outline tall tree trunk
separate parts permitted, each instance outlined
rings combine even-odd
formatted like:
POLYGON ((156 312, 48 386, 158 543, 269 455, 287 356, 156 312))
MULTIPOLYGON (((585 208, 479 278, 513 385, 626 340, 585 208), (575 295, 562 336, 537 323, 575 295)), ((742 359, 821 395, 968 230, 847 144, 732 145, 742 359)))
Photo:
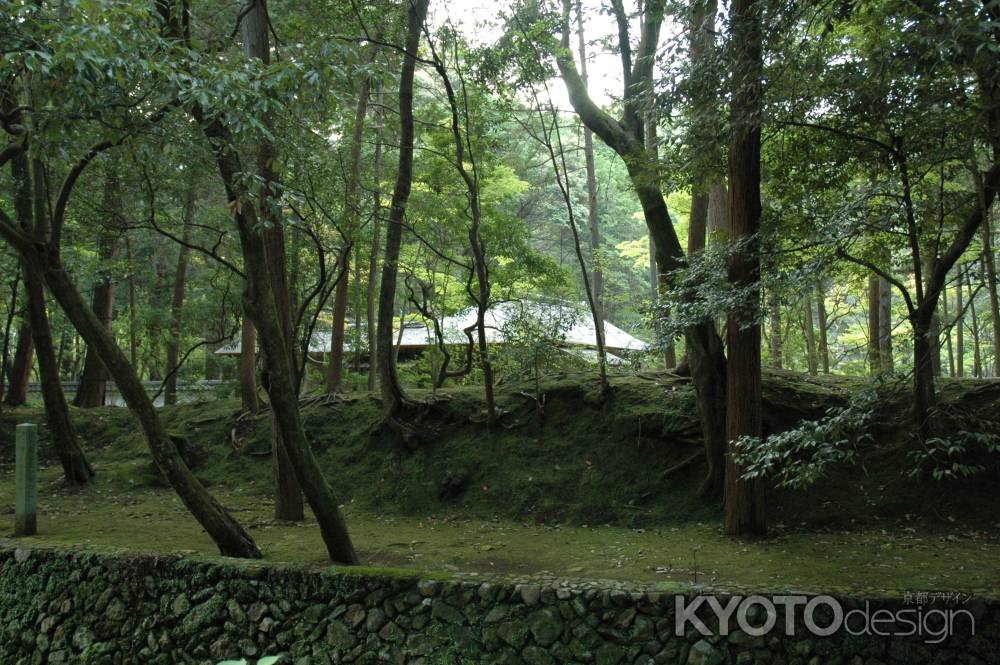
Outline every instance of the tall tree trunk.
POLYGON ((948 290, 947 285, 941 290, 942 319, 948 323, 946 333, 946 346, 948 361, 948 375, 953 378, 956 376, 955 358, 952 331, 954 324, 951 318, 948 301, 948 290))
POLYGON ((241 351, 239 359, 239 381, 243 412, 256 413, 260 407, 257 391, 256 366, 256 350, 257 338, 256 329, 253 322, 249 316, 244 316, 241 328, 241 351))
POLYGON ((768 297, 768 310, 769 314, 768 319, 768 337, 770 361, 770 365, 775 368, 781 369, 783 366, 783 353, 781 315, 781 302, 780 295, 777 289, 773 287, 769 290, 768 297))
POLYGON ((935 376, 932 356, 935 350, 932 341, 932 316, 925 310, 917 310, 911 317, 914 333, 913 353, 914 357, 914 394, 913 413, 920 442, 925 442, 930 438, 932 429, 930 418, 931 410, 936 404, 935 376))
POLYGON ((378 258, 381 252, 381 213, 382 209, 381 190, 384 117, 383 110, 384 86, 380 79, 378 87, 376 117, 376 139, 374 159, 374 181, 372 190, 373 200, 372 229, 372 239, 369 260, 366 305, 366 317, 369 365, 368 372, 368 392, 375 392, 378 372, 377 361, 378 339, 376 321, 376 306, 378 287, 378 258))
MULTIPOLYGON (((931 353, 932 371, 935 377, 941 377, 941 371, 940 314, 935 307, 931 320, 929 332, 929 343, 931 346, 931 353)), ((930 291, 930 281, 932 278, 934 263, 936 259, 936 252, 932 256, 929 252, 926 259, 923 273, 926 277, 925 282, 925 292, 930 291)))
POLYGON ((377 359, 384 413, 388 419, 396 419, 408 400, 400 382, 396 368, 392 341, 394 310, 403 226, 406 208, 411 189, 414 135, 413 104, 413 85, 417 53, 422 28, 427 11, 428 0, 410 0, 408 8, 405 50, 399 86, 400 137, 397 176, 392 198, 387 226, 378 311, 377 359))
MULTIPOLYGON (((587 126, 622 158, 642 208, 647 227, 654 241, 658 274, 663 275, 684 266, 686 260, 674 228, 656 175, 659 167, 645 146, 645 126, 642 109, 651 86, 653 68, 663 13, 663 0, 652 0, 644 4, 642 33, 633 68, 629 53, 627 16, 618 16, 619 30, 626 93, 621 120, 613 118, 593 102, 578 72, 569 47, 571 0, 563 0, 562 39, 557 64, 568 91, 571 104, 587 126)), ((709 471, 702 489, 707 494, 721 489, 725 448, 725 357, 722 343, 712 321, 704 321, 685 330, 686 352, 696 393, 709 471)))
MULTIPOLYGON (((745 287, 759 283, 760 261, 758 242, 755 237, 759 229, 761 211, 760 190, 760 81, 762 66, 762 43, 758 3, 754 0, 732 0, 732 38, 735 45, 734 84, 731 105, 733 136, 729 159, 731 237, 734 242, 748 241, 743 249, 732 254, 729 261, 729 280, 736 286, 745 287)), ((727 318, 727 337, 729 354, 727 368, 727 439, 732 443, 745 436, 758 437, 762 436, 762 384, 760 354, 760 326, 756 321, 759 293, 754 288, 749 301, 729 311, 727 318)), ((744 480, 733 456, 726 457, 725 517, 724 529, 727 536, 754 537, 767 534, 763 484, 759 479, 744 480)))
MULTIPOLYGON (((588 210, 588 225, 590 233, 591 271, 592 298, 594 302, 595 318, 598 318, 599 334, 603 340, 604 334, 604 279, 601 255, 601 241, 596 172, 592 131, 587 127, 583 126, 588 210)), ((578 0, 577 12, 578 51, 581 64, 580 72, 585 84, 588 80, 586 43, 585 38, 582 5, 578 0)), ((655 124, 650 117, 647 121, 647 131, 652 129, 654 133, 652 144, 646 147, 655 151, 655 124)), ((668 357, 668 367, 672 366, 668 357)))
POLYGON ((964 359, 965 355, 964 332, 964 318, 965 314, 964 293, 964 281, 961 266, 957 271, 956 306, 957 310, 955 326, 956 330, 956 377, 965 377, 965 368, 964 359))
MULTIPOLYGON (((277 322, 280 326, 280 336, 273 340, 268 351, 265 345, 265 353, 281 352, 293 372, 290 377, 295 391, 296 401, 300 383, 295 371, 294 328, 288 279, 284 228, 279 197, 276 190, 278 179, 276 168, 278 157, 276 145, 266 134, 262 133, 257 140, 257 171, 262 181, 259 194, 261 219, 267 223, 260 233, 263 251, 264 271, 268 276, 277 322)), ((301 489, 287 449, 296 443, 284 440, 295 435, 283 432, 281 420, 274 411, 275 404, 272 398, 272 464, 275 487, 275 519, 299 522, 304 519, 304 508, 301 489)), ((270 24, 266 0, 252 0, 252 7, 244 14, 241 25, 245 56, 252 59, 259 59, 266 67, 270 62, 269 32, 270 24)), ((271 127, 271 118, 266 114, 261 119, 265 127, 271 127)), ((272 359, 268 357, 265 364, 272 366, 272 359)))
MULTIPOLYGON (((62 388, 57 359, 46 309, 43 278, 36 266, 24 261, 24 273, 26 292, 26 305, 33 344, 38 363, 38 371, 51 443, 61 463, 66 481, 75 485, 88 483, 94 474, 78 441, 69 416, 68 408, 62 388)), ((48 234, 48 199, 41 163, 35 158, 30 167, 28 156, 23 153, 11 160, 11 172, 14 183, 14 205, 20 227, 39 242, 44 242, 48 234)))
POLYGON ((823 278, 817 281, 816 288, 817 308, 819 335, 819 352, 821 369, 824 374, 830 373, 830 365, 828 339, 828 324, 826 306, 826 286, 823 278))
MULTIPOLYGON (((657 269, 656 260, 656 249, 654 236, 651 232, 649 237, 651 284, 653 303, 660 316, 669 319, 672 315, 668 304, 664 300, 663 294, 666 284, 657 269)), ((658 145, 657 130, 655 120, 650 113, 645 128, 645 147, 653 161, 656 181, 659 182, 658 153, 658 145)), ((672 369, 678 366, 678 361, 675 341, 672 336, 664 341, 664 361, 666 369, 672 369)))
POLYGON ((1000 300, 998 300, 998 284, 996 262, 993 246, 992 229, 989 214, 983 220, 982 236, 984 269, 989 302, 992 336, 993 366, 992 375, 1000 378, 1000 300))
MULTIPOLYGON (((345 250, 342 254, 343 265, 338 266, 341 277, 335 289, 333 312, 333 325, 331 337, 331 352, 329 362, 327 380, 327 392, 336 392, 342 389, 346 313, 349 294, 349 282, 354 236, 359 226, 360 210, 360 198, 359 194, 365 122, 368 108, 371 88, 371 78, 363 75, 359 88, 355 113, 351 147, 349 176, 345 188, 345 220, 343 225, 345 250)), ((367 63, 372 64, 377 54, 377 50, 373 47, 367 63)))
POLYGON ((128 268, 128 275, 127 280, 129 295, 129 356, 132 366, 138 368, 138 290, 135 277, 135 265, 131 239, 126 231, 124 238, 128 268))
POLYGON ((3 401, 3 405, 13 407, 20 406, 26 403, 34 357, 34 345, 29 322, 25 320, 19 328, 13 360, 9 374, 9 387, 3 401))
POLYGON ((870 373, 874 376, 883 373, 884 368, 880 353, 881 349, 881 336, 882 332, 881 319, 882 303, 881 278, 876 275, 869 275, 868 280, 868 358, 870 373))
POLYGON ((975 297, 976 293, 973 289, 971 271, 970 269, 966 271, 966 284, 969 296, 969 309, 971 325, 973 352, 973 376, 977 378, 982 378, 982 362, 979 325, 978 316, 975 303, 975 297))
POLYGON ((182 243, 179 248, 176 267, 174 275, 170 314, 171 314, 170 329, 166 352, 166 383, 164 395, 165 404, 172 405, 177 403, 177 380, 179 355, 188 267, 190 250, 188 246, 191 238, 191 229, 196 209, 196 181, 193 175, 185 195, 184 210, 184 220, 182 232, 182 243))
POLYGON ((810 376, 816 376, 818 369, 818 364, 815 329, 812 307, 812 299, 808 290, 806 292, 802 302, 803 306, 803 326, 805 339, 807 362, 807 371, 810 376))
MULTIPOLYGON (((101 211, 106 217, 99 232, 98 241, 98 257, 100 264, 94 286, 92 304, 92 308, 98 318, 110 333, 112 329, 114 308, 115 286, 111 268, 118 255, 118 241, 122 217, 122 193, 116 165, 112 164, 108 168, 105 178, 104 195, 101 211)), ((107 372, 97 354, 88 348, 74 403, 78 408, 93 408, 105 405, 106 393, 107 372)))
POLYGON ((10 344, 13 322, 17 307, 18 292, 21 279, 21 271, 20 262, 18 262, 13 281, 11 283, 11 294, 4 325, 2 353, 0 351, 0 411, 4 404, 10 370, 10 344))
POLYGON ((892 342, 892 287, 886 279, 879 279, 879 312, 878 329, 879 349, 878 354, 882 372, 891 374, 894 370, 892 342))

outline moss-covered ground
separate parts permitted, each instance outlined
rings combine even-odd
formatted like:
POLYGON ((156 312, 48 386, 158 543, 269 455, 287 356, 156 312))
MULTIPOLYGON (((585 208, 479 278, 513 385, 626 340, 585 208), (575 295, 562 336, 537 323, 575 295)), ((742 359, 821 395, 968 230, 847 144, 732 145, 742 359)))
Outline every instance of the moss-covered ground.
MULTIPOLYGON (((379 403, 363 393, 306 405, 302 414, 320 462, 341 499, 363 564, 426 571, 623 580, 632 582, 777 589, 890 591, 961 590, 993 595, 1000 593, 1000 493, 990 473, 967 481, 919 483, 906 475, 904 447, 892 434, 901 428, 888 408, 882 434, 864 454, 860 465, 839 470, 807 492, 774 491, 768 499, 774 534, 766 541, 744 543, 721 536, 719 510, 695 495, 704 468, 696 464, 663 480, 662 472, 699 450, 694 405, 688 384, 665 373, 615 377, 612 397, 599 400, 589 376, 552 376, 544 382, 545 406, 541 423, 526 386, 508 385, 501 390, 504 426, 491 434, 481 425, 479 391, 474 387, 445 390, 422 417, 422 442, 416 450, 400 448, 379 426, 379 403)), ((212 554, 214 546, 153 469, 143 440, 125 409, 106 409, 73 412, 79 433, 99 474, 91 486, 78 490, 64 486, 42 430, 43 462, 38 543, 78 545, 106 550, 123 549, 212 554)), ((265 414, 233 433, 239 406, 235 401, 218 400, 163 409, 169 429, 187 439, 199 476, 249 529, 270 561, 324 565, 324 552, 315 523, 283 524, 270 519, 270 425, 265 414)), ((771 374, 766 385, 767 427, 778 430, 842 402, 865 383, 854 379, 805 379, 789 374, 771 374)), ((0 513, 13 523, 13 423, 42 420, 38 409, 20 408, 0 416, 0 513)), ((950 400, 979 400, 977 406, 994 409, 1000 396, 989 384, 953 383, 944 386, 950 400)), ((903 418, 906 398, 900 398, 897 417, 903 418)), ((0 525, 0 537, 12 527, 0 525)))

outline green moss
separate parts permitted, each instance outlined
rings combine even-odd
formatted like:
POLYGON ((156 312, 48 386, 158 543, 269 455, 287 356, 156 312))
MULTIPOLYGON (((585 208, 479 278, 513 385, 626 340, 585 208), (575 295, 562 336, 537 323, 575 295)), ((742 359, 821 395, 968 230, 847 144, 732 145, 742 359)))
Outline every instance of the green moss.
MULTIPOLYGON (((1000 557, 995 518, 1000 502, 989 477, 961 483, 920 485, 901 476, 905 458, 896 438, 880 441, 863 455, 863 468, 844 469, 805 493, 775 492, 768 499, 776 538, 758 543, 737 543, 719 535, 719 510, 695 497, 702 468, 662 479, 662 470, 698 451, 697 423, 690 384, 665 373, 613 377, 613 394, 604 401, 593 398, 593 376, 563 375, 545 379, 545 420, 539 422, 525 386, 505 385, 498 392, 505 426, 489 433, 473 416, 482 410, 479 387, 448 388, 428 411, 423 424, 435 436, 416 452, 397 448, 380 430, 379 402, 365 394, 303 409, 303 419, 319 460, 343 504, 364 567, 403 577, 460 571, 630 580, 669 587, 709 584, 727 587, 902 590, 995 588, 1000 557)), ((125 409, 73 410, 74 420, 98 473, 95 484, 75 491, 64 487, 51 457, 41 476, 39 536, 31 542, 76 545, 100 550, 133 549, 215 557, 215 548, 152 466, 141 434, 125 409)), ((229 437, 240 405, 231 399, 162 409, 168 430, 182 434, 202 455, 196 473, 250 531, 265 553, 265 562, 326 567, 325 553, 315 524, 289 525, 271 520, 270 422, 261 414, 235 450, 229 437)), ((857 379, 819 378, 806 380, 791 373, 768 374, 765 393, 771 422, 788 421, 842 401, 865 383, 857 379)), ((944 382, 945 399, 997 400, 967 383, 944 382)), ((19 409, 0 416, 0 437, 12 436, 14 422, 43 419, 38 409, 19 409)), ((0 470, 0 506, 12 503, 13 489, 9 468, 0 470)))

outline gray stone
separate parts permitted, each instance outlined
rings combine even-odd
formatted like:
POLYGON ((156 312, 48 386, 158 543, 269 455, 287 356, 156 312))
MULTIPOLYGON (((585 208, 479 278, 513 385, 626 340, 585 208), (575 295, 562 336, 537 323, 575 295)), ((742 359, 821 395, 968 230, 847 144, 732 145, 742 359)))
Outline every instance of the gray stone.
POLYGON ((375 633, 383 626, 386 620, 385 613, 381 610, 376 608, 369 611, 366 619, 365 626, 369 633, 375 633))
POLYGON ((354 646, 356 639, 352 631, 340 621, 331 621, 327 628, 325 639, 327 644, 336 649, 347 650, 354 646))
POLYGON ((595 656, 595 661, 596 665, 618 665, 625 656, 625 650, 621 647, 614 644, 606 644, 597 649, 595 656))
POLYGON ((420 594, 425 597, 432 597, 438 594, 441 587, 440 582, 429 580, 421 580, 417 582, 417 587, 420 594))
POLYGON ((537 604, 539 602, 541 594, 541 588, 537 585, 530 584, 526 585, 521 585, 519 590, 522 601, 529 606, 537 604))
POLYGON ((465 622, 465 616, 457 609, 448 604, 439 598, 433 600, 431 614, 433 618, 439 619, 448 623, 455 624, 461 624, 465 622))
POLYGON ((700 640, 691 647, 686 661, 687 665, 721 665, 725 659, 724 653, 719 649, 706 640, 700 640))
POLYGON ((379 635, 382 639, 392 643, 401 643, 405 640, 406 636, 403 630, 395 623, 390 621, 379 631, 379 635))
POLYGON ((186 613, 191 607, 188 597, 184 594, 180 594, 175 598, 171 604, 171 609, 173 616, 178 617, 186 613))
POLYGON ((536 611, 528 619, 528 623, 529 629, 536 643, 544 647, 548 646, 558 640, 563 630, 563 623, 560 617, 551 608, 547 608, 536 611))
POLYGON ((525 662, 531 665, 556 665, 556 660, 544 649, 533 645, 525 648, 521 655, 525 662))
POLYGON ((497 629, 497 636, 506 643, 518 649, 526 642, 529 636, 529 631, 525 626, 518 622, 506 622, 499 625, 497 629))

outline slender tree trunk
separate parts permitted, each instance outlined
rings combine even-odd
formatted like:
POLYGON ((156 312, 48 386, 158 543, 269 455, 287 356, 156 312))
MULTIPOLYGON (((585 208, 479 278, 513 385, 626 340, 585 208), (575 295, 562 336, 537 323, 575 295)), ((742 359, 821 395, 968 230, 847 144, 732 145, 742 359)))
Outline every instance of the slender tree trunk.
POLYGON ((964 318, 965 314, 964 293, 964 281, 961 266, 957 271, 956 306, 957 310, 955 326, 956 328, 956 353, 957 357, 956 366, 956 375, 959 377, 965 377, 965 368, 964 359, 965 355, 964 332, 964 318))
POLYGON ((932 331, 932 316, 928 314, 926 309, 918 309, 911 317, 914 333, 914 394, 913 413, 920 442, 926 442, 931 436, 931 424, 930 413, 936 402, 935 377, 932 358, 934 350, 931 337, 932 331))
POLYGON ((769 310, 768 322, 769 326, 768 335, 770 362, 771 366, 778 369, 783 368, 783 353, 781 315, 781 305, 780 294, 773 286, 769 291, 768 298, 768 312, 769 310))
MULTIPOLYGON (((345 218, 344 227, 346 251, 342 253, 344 265, 340 267, 341 277, 335 290, 330 355, 327 380, 327 392, 336 392, 342 388, 346 313, 349 294, 349 281, 354 235, 359 226, 360 210, 360 195, 359 195, 364 137, 365 119, 367 115, 371 89, 371 78, 364 75, 359 87, 354 120, 350 159, 350 171, 345 190, 345 218)), ((368 61, 370 66, 377 56, 377 49, 372 48, 368 61)))
POLYGON ((11 295, 4 325, 2 353, 0 351, 0 411, 5 403, 5 398, 10 370, 10 344, 13 322, 17 306, 17 298, 21 277, 21 271, 20 262, 18 262, 11 288, 11 295))
POLYGON ((989 301, 992 336, 993 364, 993 377, 1000 377, 1000 300, 998 300, 998 284, 996 262, 993 246, 993 238, 990 217, 987 213, 983 220, 982 235, 984 264, 989 301))
POLYGON ((802 301, 803 307, 803 326, 806 346, 807 364, 808 375, 815 376, 818 370, 818 360, 816 346, 816 340, 814 320, 810 293, 807 291, 802 301))
POLYGON ((890 374, 894 371, 894 367, 892 343, 892 287, 886 279, 879 279, 879 318, 878 322, 879 338, 879 359, 883 372, 890 374))
POLYGON ((973 376, 977 378, 982 378, 982 362, 979 325, 977 312, 975 302, 975 294, 972 283, 971 269, 968 269, 965 275, 969 298, 969 309, 971 325, 973 352, 973 376))
MULTIPOLYGON (((729 154, 730 212, 732 241, 748 240, 747 246, 731 256, 729 263, 729 280, 736 286, 753 285, 759 281, 760 263, 758 243, 754 238, 759 228, 761 211, 760 190, 760 79, 762 67, 762 43, 758 3, 754 0, 732 0, 732 38, 736 48, 734 72, 736 82, 731 103, 733 139, 729 154)), ((760 327, 756 320, 759 294, 755 291, 750 301, 730 310, 727 317, 727 337, 729 354, 727 368, 727 437, 731 445, 742 436, 758 437, 762 435, 762 392, 760 350, 760 327)), ((724 529, 728 536, 753 537, 766 535, 766 522, 763 483, 759 480, 744 480, 733 456, 729 455, 726 462, 725 520, 724 529)))
POLYGON ((818 323, 819 333, 819 352, 821 369, 824 374, 830 374, 830 365, 828 339, 828 324, 826 306, 826 286, 822 278, 817 281, 816 290, 818 323))
POLYGON ((947 351, 949 376, 953 378, 956 376, 955 358, 952 331, 954 324, 950 315, 948 300, 948 290, 947 285, 942 288, 941 296, 942 312, 942 317, 944 321, 948 322, 946 337, 946 347, 947 351))
POLYGON ((34 357, 34 345, 29 322, 25 320, 19 328, 13 360, 9 375, 9 386, 3 402, 5 406, 13 407, 20 406, 26 403, 34 357))
POLYGON ((868 358, 870 371, 873 376, 881 374, 884 370, 883 363, 880 356, 882 327, 880 321, 882 305, 881 300, 881 278, 871 274, 868 278, 868 358))
MULTIPOLYGON (((111 264, 117 259, 119 250, 118 240, 122 214, 122 193, 116 165, 110 165, 106 175, 102 211, 108 218, 103 223, 98 235, 98 255, 100 266, 94 286, 92 308, 98 318, 110 333, 112 329, 115 291, 115 284, 111 272, 111 264)), ((97 354, 88 348, 74 403, 78 408, 92 408, 105 405, 107 372, 97 354)))
POLYGON ((377 358, 384 414, 390 419, 398 419, 401 410, 408 401, 399 379, 395 362, 392 339, 395 300, 403 226, 406 208, 411 189, 414 133, 413 106, 413 85, 417 53, 422 28, 427 11, 428 0, 412 0, 409 4, 405 50, 399 86, 400 139, 397 176, 388 218, 378 311, 377 358))
POLYGON ((183 308, 185 297, 190 250, 187 246, 191 238, 191 225, 194 221, 196 197, 196 182, 193 176, 186 193, 184 207, 184 223, 182 231, 182 243, 179 248, 173 283, 173 291, 171 301, 171 310, 170 333, 167 344, 166 363, 166 383, 164 395, 165 404, 172 405, 177 403, 177 380, 179 355, 183 316, 183 308))
MULTIPOLYGON (((38 363, 38 371, 51 443, 61 463, 66 481, 75 485, 88 483, 94 474, 78 441, 69 416, 68 408, 62 388, 52 335, 46 310, 43 277, 35 266, 25 261, 23 267, 26 291, 26 306, 33 344, 38 363)), ((19 224, 24 231, 40 242, 44 242, 48 234, 47 194, 41 164, 35 158, 30 167, 28 156, 22 153, 11 160, 11 173, 14 184, 14 205, 19 224)))
MULTIPOLYGON (((941 371, 940 314, 935 307, 931 320, 929 332, 929 342, 931 346, 931 351, 932 371, 935 377, 941 377, 941 371)), ((925 277, 925 293, 930 291, 930 283, 936 257, 928 254, 925 263, 923 273, 925 277)))
POLYGON ((384 87, 380 80, 378 87, 376 117, 376 138, 374 160, 374 181, 372 189, 373 201, 372 228, 372 238, 368 269, 366 308, 367 335, 369 364, 368 371, 368 392, 375 392, 378 373, 377 360, 378 355, 377 351, 378 339, 376 323, 376 307, 378 287, 378 258, 381 252, 381 213, 382 209, 381 190, 384 119, 383 111, 384 87))
MULTIPOLYGON (((276 169, 278 153, 274 142, 262 132, 257 141, 257 170, 262 182, 260 189, 260 217, 267 225, 260 233, 265 264, 262 268, 268 277, 277 321, 280 326, 280 335, 265 346, 265 353, 281 352, 291 369, 295 370, 294 333, 288 277, 284 227, 277 188, 278 176, 276 169)), ((275 403, 272 398, 272 464, 275 487, 275 519, 299 522, 304 519, 304 508, 301 489, 287 449, 297 444, 287 440, 296 435, 282 431, 282 421, 274 411, 275 403)), ((258 59, 265 65, 270 64, 269 30, 270 23, 266 0, 252 0, 252 6, 243 17, 241 25, 245 56, 252 59, 258 59)), ((294 370, 291 377, 296 400, 300 383, 294 370)), ((265 114, 262 121, 265 126, 271 127, 271 118, 265 114)), ((272 358, 266 357, 266 366, 273 367, 272 358)), ((254 311, 261 311, 260 303, 255 303, 254 311)), ((262 343, 265 332, 261 329, 262 343)), ((261 328, 260 321, 254 321, 261 328)))
MULTIPOLYGON (((590 234, 591 278, 595 315, 599 321, 600 333, 603 339, 605 314, 604 309, 604 280, 601 256, 601 242, 597 184, 592 131, 584 125, 583 129, 588 209, 588 223, 590 234)), ((578 0, 577 7, 577 21, 578 49, 581 65, 580 72, 585 84, 588 80, 587 65, 587 56, 582 7, 578 0)), ((647 118, 647 132, 651 129, 654 133, 652 146, 647 144, 648 149, 655 150, 655 123, 647 118)))
POLYGON ((129 356, 132 366, 138 368, 138 350, 139 346, 138 339, 138 291, 135 276, 135 265, 132 247, 131 238, 127 232, 123 234, 128 268, 127 280, 129 295, 129 356))

